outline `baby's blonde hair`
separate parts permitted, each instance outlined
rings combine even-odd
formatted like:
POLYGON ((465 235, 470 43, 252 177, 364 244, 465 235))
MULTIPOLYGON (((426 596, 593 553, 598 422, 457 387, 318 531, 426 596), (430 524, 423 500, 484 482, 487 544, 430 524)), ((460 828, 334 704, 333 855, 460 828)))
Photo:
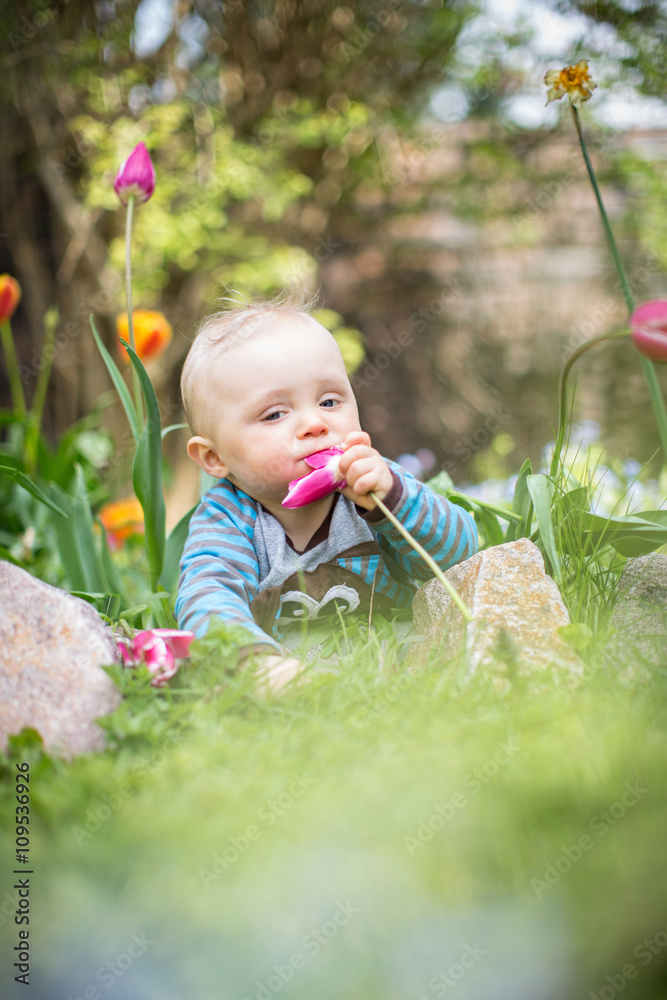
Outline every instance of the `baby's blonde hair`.
POLYGON ((257 299, 249 300, 237 293, 222 299, 227 307, 204 320, 197 329, 193 342, 184 363, 181 376, 181 393, 184 409, 193 434, 200 433, 203 420, 206 375, 211 363, 211 358, 242 340, 246 339, 262 326, 265 319, 273 315, 310 317, 319 304, 317 295, 300 286, 293 286, 271 299, 257 299))

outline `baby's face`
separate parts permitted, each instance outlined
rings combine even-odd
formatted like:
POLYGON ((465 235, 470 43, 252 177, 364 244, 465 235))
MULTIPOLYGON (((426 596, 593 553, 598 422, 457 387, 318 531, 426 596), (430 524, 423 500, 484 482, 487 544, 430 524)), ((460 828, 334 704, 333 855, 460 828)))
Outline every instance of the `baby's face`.
POLYGON ((214 473, 228 479, 256 500, 277 503, 285 497, 289 482, 311 472, 303 457, 342 442, 348 433, 360 430, 357 407, 339 348, 330 333, 313 319, 299 316, 279 315, 264 320, 258 331, 217 356, 208 377, 207 425, 203 432, 220 460, 220 468, 214 473))

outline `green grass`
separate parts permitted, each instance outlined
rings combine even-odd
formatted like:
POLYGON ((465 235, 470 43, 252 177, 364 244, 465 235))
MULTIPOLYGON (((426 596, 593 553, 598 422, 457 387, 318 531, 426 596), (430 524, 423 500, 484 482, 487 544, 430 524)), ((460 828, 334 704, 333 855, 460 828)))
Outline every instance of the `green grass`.
MULTIPOLYGON (((15 742, 2 787, 14 786, 14 759, 32 759, 32 995, 42 1000, 98 995, 165 1000, 288 997, 404 1000, 453 994, 458 997, 573 998, 596 994, 629 962, 638 970, 622 995, 653 1000, 666 995, 667 948, 658 945, 667 922, 664 883, 667 812, 667 691, 660 677, 633 690, 597 666, 573 689, 549 673, 505 683, 487 675, 463 684, 456 664, 436 662, 409 675, 389 632, 356 638, 336 674, 313 674, 312 683, 269 702, 255 696, 248 680, 231 678, 212 659, 184 668, 172 683, 180 693, 155 692, 141 677, 123 679, 129 696, 108 725, 117 746, 67 764, 42 757, 28 739, 15 742), (637 786, 634 803, 620 806, 627 784, 637 786), (658 935, 655 954, 641 945, 658 935)), ((14 840, 11 822, 4 825, 2 878, 10 890, 14 840)), ((18 931, 9 919, 3 929, 10 949, 18 931)), ((11 981, 2 996, 26 996, 11 981)), ((6 790, 2 808, 13 814, 13 800, 6 790)))

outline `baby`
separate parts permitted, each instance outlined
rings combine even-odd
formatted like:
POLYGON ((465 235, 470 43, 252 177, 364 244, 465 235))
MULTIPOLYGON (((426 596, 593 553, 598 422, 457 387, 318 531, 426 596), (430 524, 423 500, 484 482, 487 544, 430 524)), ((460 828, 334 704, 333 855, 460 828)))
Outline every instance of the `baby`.
POLYGON ((409 606, 419 581, 433 574, 368 495, 374 492, 444 569, 471 556, 476 551, 476 529, 471 515, 433 492, 396 463, 384 459, 372 446, 369 435, 361 430, 356 403, 339 347, 331 334, 297 301, 286 298, 276 303, 237 306, 206 321, 194 341, 183 368, 181 386, 184 405, 193 434, 188 443, 188 455, 217 482, 203 497, 193 516, 183 554, 176 610, 179 627, 203 635, 213 617, 245 627, 249 638, 241 656, 261 656, 269 690, 276 691, 300 672, 303 664, 283 651, 279 642, 283 627, 311 618, 373 608, 382 611, 409 606), (347 486, 296 510, 282 507, 289 483, 312 471, 303 458, 333 446, 341 446, 340 471, 347 486))

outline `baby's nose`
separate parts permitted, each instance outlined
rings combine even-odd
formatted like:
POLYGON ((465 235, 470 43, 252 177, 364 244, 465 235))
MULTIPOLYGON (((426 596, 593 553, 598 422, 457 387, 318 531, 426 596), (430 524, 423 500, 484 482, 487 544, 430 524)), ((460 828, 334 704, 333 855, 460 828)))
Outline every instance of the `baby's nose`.
POLYGON ((299 429, 299 436, 303 437, 310 436, 319 436, 328 432, 328 427, 319 410, 305 412, 301 418, 299 429))

